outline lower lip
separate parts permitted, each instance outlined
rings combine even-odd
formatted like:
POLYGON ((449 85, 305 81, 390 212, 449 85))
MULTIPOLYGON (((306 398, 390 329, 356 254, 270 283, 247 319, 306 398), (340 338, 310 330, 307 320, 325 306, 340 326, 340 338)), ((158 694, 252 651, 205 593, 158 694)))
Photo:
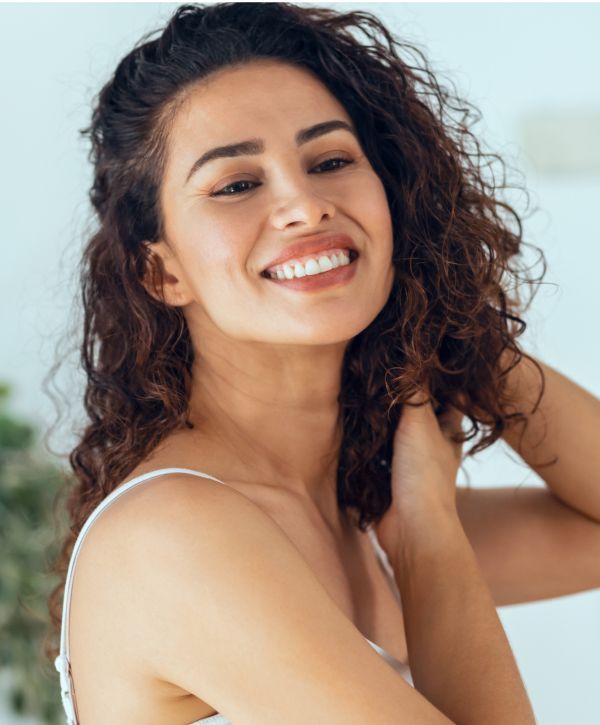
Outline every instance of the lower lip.
POLYGON ((337 286, 341 286, 349 282, 354 276, 359 258, 358 256, 347 265, 335 268, 327 272, 320 273, 315 275, 310 275, 300 278, 286 279, 282 280, 271 278, 265 278, 269 281, 281 286, 300 291, 314 291, 337 286))

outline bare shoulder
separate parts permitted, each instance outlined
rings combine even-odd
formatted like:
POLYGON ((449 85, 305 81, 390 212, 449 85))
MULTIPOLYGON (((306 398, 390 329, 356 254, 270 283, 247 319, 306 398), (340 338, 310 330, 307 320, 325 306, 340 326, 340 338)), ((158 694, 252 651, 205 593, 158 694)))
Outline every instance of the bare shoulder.
POLYGON ((113 516, 106 521, 105 534, 110 534, 112 549, 121 553, 113 562, 113 575, 127 585, 119 598, 128 612, 129 640, 157 679, 172 684, 206 702, 233 722, 261 723, 274 722, 298 723, 319 720, 350 725, 373 721, 398 724, 414 722, 443 723, 451 722, 411 686, 374 651, 350 620, 341 612, 286 534, 264 510, 234 488, 206 479, 175 474, 165 475, 121 497, 113 516))

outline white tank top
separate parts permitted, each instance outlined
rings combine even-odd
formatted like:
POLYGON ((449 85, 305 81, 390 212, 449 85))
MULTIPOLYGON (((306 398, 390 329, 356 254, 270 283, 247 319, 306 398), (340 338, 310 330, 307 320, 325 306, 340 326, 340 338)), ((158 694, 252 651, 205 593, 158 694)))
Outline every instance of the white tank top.
MULTIPOLYGON (((162 475, 177 473, 189 474, 213 480, 219 483, 225 483, 206 473, 185 468, 162 468, 141 475, 123 484, 109 494, 92 512, 86 521, 77 538, 71 555, 66 577, 61 627, 60 653, 55 659, 55 667, 60 675, 61 697, 67 725, 80 725, 76 714, 75 697, 69 657, 69 620, 71 592, 75 565, 84 539, 92 524, 102 511, 128 490, 152 478, 162 475)), ((398 660, 378 645, 367 638, 364 639, 395 669, 405 678, 408 683, 414 686, 410 672, 406 664, 398 660)), ((372 529, 367 529, 378 557, 392 584, 395 585, 392 568, 372 529)), ((230 721, 219 713, 193 722, 187 725, 232 725, 230 721)))

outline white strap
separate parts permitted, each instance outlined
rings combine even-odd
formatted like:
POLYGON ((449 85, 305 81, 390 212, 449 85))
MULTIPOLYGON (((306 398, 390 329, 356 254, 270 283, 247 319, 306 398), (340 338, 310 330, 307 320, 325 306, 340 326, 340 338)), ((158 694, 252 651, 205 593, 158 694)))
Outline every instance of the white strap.
POLYGON ((64 656, 68 659, 70 654, 69 641, 69 624, 70 604, 73 574, 77 559, 84 539, 91 526, 103 510, 107 508, 112 502, 132 488, 150 479, 161 475, 177 473, 186 473, 213 480, 220 483, 224 482, 206 473, 185 468, 161 468, 141 475, 121 485, 107 496, 97 507, 87 519, 78 536, 73 549, 67 573, 63 603, 60 650, 60 656, 64 656))

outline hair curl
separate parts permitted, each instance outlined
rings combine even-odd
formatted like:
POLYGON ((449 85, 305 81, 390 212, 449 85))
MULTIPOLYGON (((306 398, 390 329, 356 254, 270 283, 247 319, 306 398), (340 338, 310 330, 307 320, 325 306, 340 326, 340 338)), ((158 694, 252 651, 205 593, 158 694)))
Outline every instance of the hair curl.
POLYGON ((193 356, 189 331, 182 311, 153 298, 141 283, 148 263, 162 283, 161 269, 152 266, 150 247, 141 240, 158 241, 164 229, 159 200, 167 137, 177 111, 193 85, 218 70, 269 57, 312 71, 345 108, 358 131, 361 145, 385 188, 393 225, 394 285, 386 305, 371 324, 349 342, 345 352, 339 401, 343 432, 337 475, 337 498, 340 508, 353 512, 361 530, 381 518, 391 503, 390 470, 393 436, 405 400, 426 381, 438 410, 449 404, 459 408, 472 423, 462 441, 486 433, 465 455, 473 455, 495 443, 512 418, 528 422, 523 411, 509 413, 506 375, 525 355, 516 342, 527 326, 520 316, 527 307, 519 296, 519 281, 531 285, 545 274, 547 262, 539 249, 544 269, 538 279, 521 274, 522 220, 512 206, 496 197, 506 187, 485 176, 485 160, 502 158, 484 152, 469 127, 481 119, 478 110, 439 84, 420 50, 396 39, 377 17, 365 11, 342 12, 314 6, 302 7, 289 3, 182 4, 162 29, 146 34, 121 61, 96 98, 90 126, 79 132, 90 137, 94 177, 89 196, 99 222, 84 251, 79 268, 84 317, 81 362, 87 377, 84 404, 89 420, 69 459, 76 480, 66 503, 72 525, 52 570, 62 578, 49 597, 51 628, 44 651, 52 659, 59 651, 50 641, 58 638, 66 571, 75 541, 90 512, 170 433, 187 425, 188 397, 193 356), (463 116, 456 122, 449 111, 459 111, 463 116))

